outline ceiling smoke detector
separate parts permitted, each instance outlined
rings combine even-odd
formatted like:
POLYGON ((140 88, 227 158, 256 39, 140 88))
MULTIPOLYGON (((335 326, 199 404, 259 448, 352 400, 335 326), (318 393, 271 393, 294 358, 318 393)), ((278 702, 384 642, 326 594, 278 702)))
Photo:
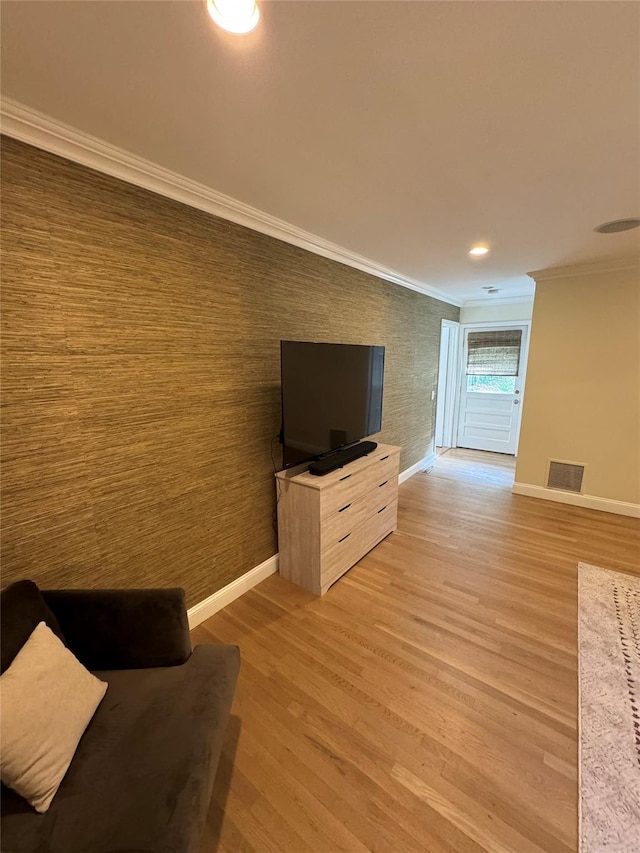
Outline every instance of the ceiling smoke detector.
POLYGON ((594 232, 609 234, 630 230, 640 226, 640 218, 629 218, 627 219, 619 219, 604 223, 594 228, 594 232))

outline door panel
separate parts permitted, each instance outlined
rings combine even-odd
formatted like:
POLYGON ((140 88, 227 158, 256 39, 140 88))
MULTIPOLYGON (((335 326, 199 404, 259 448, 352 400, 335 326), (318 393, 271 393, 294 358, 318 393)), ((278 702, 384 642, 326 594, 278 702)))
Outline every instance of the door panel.
POLYGON ((506 324, 499 327, 477 327, 465 329, 463 343, 462 374, 457 442, 459 447, 512 454, 516 453, 519 430, 521 405, 524 382, 527 326, 506 324), (514 350, 513 340, 508 341, 509 345, 504 347, 505 358, 500 357, 500 332, 517 332, 521 332, 519 352, 514 350), (469 335, 482 332, 473 339, 473 355, 469 357, 469 335), (492 341, 489 332, 497 332, 496 340, 492 341), (486 347, 486 359, 483 360, 483 347, 486 347))

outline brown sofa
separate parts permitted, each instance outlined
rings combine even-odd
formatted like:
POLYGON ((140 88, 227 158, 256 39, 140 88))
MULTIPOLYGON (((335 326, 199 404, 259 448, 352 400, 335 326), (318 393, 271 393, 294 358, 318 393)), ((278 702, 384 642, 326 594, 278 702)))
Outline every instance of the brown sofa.
POLYGON ((39 591, 31 581, 22 581, 2 591, 1 664, 4 672, 39 621, 46 621, 82 663, 110 686, 81 740, 71 764, 47 813, 39 814, 12 790, 2 787, 1 853, 182 853, 197 853, 225 733, 239 669, 239 650, 235 646, 199 645, 192 652, 182 589, 149 590, 97 590, 39 591))

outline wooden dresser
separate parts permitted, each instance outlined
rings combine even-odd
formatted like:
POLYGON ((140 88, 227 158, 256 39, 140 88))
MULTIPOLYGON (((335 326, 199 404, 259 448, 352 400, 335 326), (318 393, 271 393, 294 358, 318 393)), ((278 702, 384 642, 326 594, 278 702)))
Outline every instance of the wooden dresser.
POLYGON ((278 472, 276 478, 278 509, 279 571, 283 577, 318 595, 323 595, 331 585, 386 536, 396 529, 400 447, 379 444, 375 451, 322 477, 309 474, 305 466, 278 472))

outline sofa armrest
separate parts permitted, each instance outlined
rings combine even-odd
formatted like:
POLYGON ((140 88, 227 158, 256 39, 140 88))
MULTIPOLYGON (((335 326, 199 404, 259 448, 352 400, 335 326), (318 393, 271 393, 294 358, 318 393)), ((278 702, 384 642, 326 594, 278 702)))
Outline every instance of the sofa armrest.
POLYGON ((84 666, 91 670, 130 669, 180 665, 191 655, 191 648, 184 590, 177 588, 164 589, 102 590, 57 590, 41 591, 47 604, 56 616, 68 647, 84 666))

